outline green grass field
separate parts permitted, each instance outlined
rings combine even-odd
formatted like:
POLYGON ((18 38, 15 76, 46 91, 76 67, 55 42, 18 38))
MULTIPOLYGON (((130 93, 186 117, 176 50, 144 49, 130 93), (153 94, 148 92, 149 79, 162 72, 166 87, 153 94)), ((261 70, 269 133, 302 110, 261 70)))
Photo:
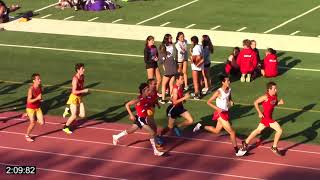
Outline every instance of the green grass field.
MULTIPOLYGON (((174 27, 183 28, 191 24, 197 24, 191 28, 200 29, 210 29, 218 25, 222 26, 216 30, 229 31, 235 31, 243 27, 247 27, 243 32, 249 32, 262 33, 282 23, 307 11, 319 5, 319 1, 315 0, 298 1, 292 0, 276 0, 266 1, 244 0, 230 0, 226 1, 212 0, 200 0, 189 5, 166 14, 157 18, 144 23, 142 25, 158 26, 169 21, 168 27, 174 27)), ((185 4, 193 0, 135 0, 127 3, 121 2, 118 3, 124 7, 115 11, 90 12, 80 11, 76 12, 72 9, 61 10, 54 7, 54 6, 39 12, 38 18, 51 14, 47 19, 56 19, 61 20, 68 17, 75 16, 69 20, 82 21, 87 21, 93 18, 100 17, 94 21, 109 23, 122 18, 118 23, 129 24, 135 24, 185 4)), ((320 16, 319 9, 318 9, 282 27, 271 32, 271 33, 288 35, 296 31, 301 31, 298 35, 314 37, 320 35, 320 27, 315 25, 320 16)), ((16 3, 20 4, 23 8, 16 13, 30 10, 36 10, 46 6, 57 2, 57 0, 45 0, 37 2, 30 0, 6 0, 7 4, 16 3)))
MULTIPOLYGON (((32 49, 19 47, 7 47, 0 45, 1 62, 0 73, 0 111, 13 107, 23 111, 26 99, 26 91, 29 85, 28 81, 32 72, 40 72, 43 84, 53 85, 45 87, 43 109, 46 114, 61 115, 65 106, 66 100, 70 91, 64 87, 71 87, 71 79, 74 73, 74 64, 78 62, 86 63, 86 85, 93 90, 85 99, 88 117, 109 122, 114 121, 129 123, 124 103, 129 100, 136 97, 137 87, 140 82, 145 81, 146 74, 142 57, 136 57, 75 52, 67 52, 59 50, 32 49)), ((265 92, 265 83, 271 80, 276 81, 279 85, 279 95, 287 102, 284 106, 275 110, 274 116, 284 128, 284 139, 297 142, 305 142, 319 144, 320 140, 317 137, 320 132, 319 117, 320 109, 318 92, 319 86, 316 82, 320 80, 319 72, 304 71, 290 69, 285 71, 281 70, 281 74, 277 79, 269 79, 259 78, 249 84, 243 84, 236 80, 232 83, 233 97, 236 104, 231 110, 231 116, 234 127, 240 135, 246 135, 257 126, 259 120, 252 104, 254 100, 265 92)), ((54 35, 17 32, 6 32, 1 32, 0 44, 8 44, 67 49, 81 50, 142 55, 144 46, 142 41, 135 41, 101 38, 54 35)), ((320 55, 316 54, 291 52, 279 52, 279 58, 281 66, 319 69, 320 65, 319 59, 320 55)), ((210 97, 206 96, 202 101, 188 101, 186 107, 193 115, 196 121, 210 121, 213 112, 204 102, 210 97)), ((212 61, 224 61, 233 48, 217 47, 212 61)), ((217 74, 223 70, 223 64, 215 64, 212 68, 212 75, 216 86, 220 85, 217 82, 217 74)), ((156 119, 162 125, 166 124, 165 106, 156 112, 156 119)), ((262 55, 264 50, 260 50, 262 55)))

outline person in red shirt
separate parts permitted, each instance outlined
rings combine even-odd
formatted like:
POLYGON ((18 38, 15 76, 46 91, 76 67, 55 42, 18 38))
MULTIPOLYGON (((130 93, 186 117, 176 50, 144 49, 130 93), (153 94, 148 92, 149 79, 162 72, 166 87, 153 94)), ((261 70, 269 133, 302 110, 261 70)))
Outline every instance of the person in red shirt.
POLYGON ((247 39, 243 41, 243 48, 240 52, 237 58, 237 63, 239 66, 241 74, 242 74, 240 80, 242 82, 250 82, 251 80, 252 73, 253 73, 257 65, 257 55, 255 51, 251 49, 251 41, 247 39))
POLYGON ((278 74, 278 62, 276 52, 274 49, 270 48, 268 48, 266 52, 266 57, 264 58, 263 69, 261 71, 262 76, 267 77, 276 77, 278 74))
POLYGON ((70 113, 68 113, 69 109, 71 111, 71 115, 67 121, 63 129, 62 129, 65 133, 70 134, 72 133, 72 129, 71 131, 70 126, 77 118, 77 117, 84 118, 85 116, 85 108, 84 104, 82 100, 82 97, 84 93, 88 93, 88 89, 84 89, 84 74, 85 70, 84 65, 83 63, 79 63, 75 65, 75 69, 76 73, 73 77, 72 80, 72 91, 67 102, 67 105, 70 105, 70 109, 69 107, 66 108, 64 114, 63 112, 63 117, 64 117, 70 113))
POLYGON ((270 83, 267 83, 267 90, 266 94, 258 98, 254 103, 254 105, 258 113, 259 117, 261 120, 257 128, 248 136, 246 140, 242 142, 243 147, 242 148, 243 152, 248 150, 248 145, 252 139, 256 137, 257 135, 261 133, 261 131, 267 127, 270 127, 276 131, 273 144, 271 148, 272 151, 276 154, 280 156, 281 156, 281 154, 277 147, 279 141, 282 133, 282 129, 278 123, 274 120, 272 116, 275 106, 284 104, 284 102, 282 98, 279 102, 278 100, 277 93, 277 87, 276 83, 272 82, 268 82, 270 83), (263 112, 259 109, 259 104, 262 104, 263 110, 263 112))
POLYGON ((226 62, 225 68, 225 72, 227 75, 234 74, 232 75, 237 75, 239 72, 239 67, 236 61, 240 51, 240 48, 238 47, 234 47, 233 51, 229 56, 227 61, 226 62))
POLYGON ((183 73, 180 73, 176 75, 176 83, 173 88, 171 100, 172 100, 172 104, 169 105, 166 111, 168 118, 168 127, 163 130, 161 134, 165 134, 169 131, 174 130, 174 131, 177 136, 181 136, 180 127, 188 126, 192 124, 193 122, 193 118, 189 112, 189 111, 184 108, 183 104, 186 100, 190 98, 190 94, 189 93, 183 94, 183 89, 184 77, 183 73), (181 122, 177 123, 176 124, 176 119, 179 117, 183 117, 185 120, 181 122))
POLYGON ((40 74, 36 73, 35 73, 31 75, 33 76, 32 77, 33 83, 29 89, 28 90, 27 98, 26 111, 30 121, 30 123, 27 129, 27 133, 26 133, 25 137, 28 142, 32 142, 34 141, 33 138, 30 137, 31 132, 33 129, 36 123, 36 121, 41 125, 45 124, 44 123, 44 120, 42 111, 40 107, 43 100, 42 97, 42 92, 40 74))
POLYGON ((154 155, 159 156, 161 156, 165 153, 160 151, 156 148, 155 139, 156 132, 149 126, 148 121, 148 116, 152 104, 148 98, 149 95, 150 97, 150 91, 149 87, 147 83, 141 83, 139 87, 140 94, 137 98, 130 101, 125 105, 129 115, 129 119, 134 123, 131 127, 123 131, 116 135, 112 136, 113 140, 113 144, 117 146, 119 139, 129 134, 131 134, 138 130, 139 128, 145 130, 149 133, 150 137, 150 142, 154 151, 154 155), (130 108, 130 106, 133 106, 134 104, 137 113, 135 116, 130 108))

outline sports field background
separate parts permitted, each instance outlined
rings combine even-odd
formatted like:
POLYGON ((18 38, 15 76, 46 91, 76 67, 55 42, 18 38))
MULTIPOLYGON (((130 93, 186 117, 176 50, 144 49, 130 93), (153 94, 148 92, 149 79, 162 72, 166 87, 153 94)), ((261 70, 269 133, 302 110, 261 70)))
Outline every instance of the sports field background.
MULTIPOLYGON (((16 106, 20 111, 24 110, 26 92, 31 74, 38 71, 41 75, 43 84, 54 85, 45 88, 44 97, 45 101, 43 109, 46 114, 57 115, 62 114, 69 91, 66 87, 70 87, 75 63, 82 62, 86 64, 86 84, 92 91, 85 99, 88 118, 109 121, 129 122, 124 106, 125 102, 136 97, 138 84, 146 79, 146 74, 142 57, 137 57, 62 51, 56 50, 33 49, 17 47, 7 47, 0 45, 0 112, 16 106)), ((237 105, 231 109, 231 116, 234 127, 238 134, 246 135, 257 126, 259 119, 252 105, 254 100, 265 92, 265 83, 272 79, 279 84, 279 96, 285 99, 286 104, 280 109, 275 109, 274 116, 282 126, 284 130, 283 139, 298 142, 306 142, 319 144, 320 123, 319 88, 320 72, 306 70, 282 69, 279 77, 275 79, 258 78, 251 83, 241 83, 237 80, 232 82, 233 98, 237 105)), ((184 27, 193 23, 198 24, 192 28, 209 29, 217 25, 221 25, 221 30, 234 31, 242 27, 248 27, 244 31, 261 33, 273 27, 290 18, 317 6, 318 1, 294 1, 290 0, 262 2, 258 1, 242 1, 238 0, 226 1, 218 1, 202 0, 193 4, 145 23, 144 25, 158 26, 166 22, 172 22, 167 26, 176 27, 184 27), (240 8, 245 6, 252 10, 244 10, 240 8), (193 12, 198 12, 199 18, 195 16, 193 12)), ((80 50, 143 55, 144 42, 127 40, 42 34, 4 31, 0 33, 0 44, 7 44, 80 50)), ((58 10, 53 7, 40 12, 39 17, 52 14, 49 18, 60 20, 75 14, 74 20, 86 21, 92 18, 99 16, 96 22, 111 22, 120 18, 124 20, 120 23, 135 24, 169 9, 187 3, 181 0, 163 1, 137 1, 123 4, 123 8, 113 12, 102 12, 96 13, 79 11, 75 13, 72 9, 58 10)), ((292 52, 279 52, 280 66, 320 70, 319 54, 292 52)), ((300 29, 299 35, 314 36, 319 35, 319 26, 313 25, 319 17, 318 10, 271 33, 288 34, 300 29)), ((188 101, 186 106, 197 121, 201 120, 210 121, 212 112, 205 102, 209 97, 205 96, 202 101, 188 101)), ((56 2, 51 0, 41 1, 37 4, 30 0, 6 2, 17 2, 24 7, 21 11, 25 9, 30 10, 38 9, 56 2)), ((224 62, 233 48, 216 47, 212 60, 224 62)), ((156 112, 156 118, 163 126, 166 121, 165 113, 166 105, 156 112)), ((223 65, 215 63, 212 69, 212 74, 217 87, 217 74, 223 71, 223 65)), ((260 55, 264 58, 264 50, 260 49, 260 55)))

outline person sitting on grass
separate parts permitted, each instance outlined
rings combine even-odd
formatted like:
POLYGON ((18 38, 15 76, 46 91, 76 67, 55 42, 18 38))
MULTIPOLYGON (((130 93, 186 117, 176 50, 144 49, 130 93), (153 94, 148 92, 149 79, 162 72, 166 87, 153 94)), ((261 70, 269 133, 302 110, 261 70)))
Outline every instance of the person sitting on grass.
POLYGON ((233 75, 239 75, 237 74, 241 71, 239 71, 239 66, 236 61, 240 51, 240 48, 239 47, 235 47, 233 50, 232 54, 229 55, 231 56, 229 56, 225 66, 225 73, 228 75, 232 74, 233 75))
POLYGON ((266 52, 266 57, 264 59, 263 65, 261 71, 262 76, 267 77, 276 77, 278 74, 278 62, 276 52, 274 49, 270 48, 268 48, 266 52))
POLYGON ((19 5, 11 5, 10 8, 6 6, 6 4, 1 0, 0 1, 0 23, 4 23, 9 22, 9 13, 12 12, 13 12, 20 8, 19 5))

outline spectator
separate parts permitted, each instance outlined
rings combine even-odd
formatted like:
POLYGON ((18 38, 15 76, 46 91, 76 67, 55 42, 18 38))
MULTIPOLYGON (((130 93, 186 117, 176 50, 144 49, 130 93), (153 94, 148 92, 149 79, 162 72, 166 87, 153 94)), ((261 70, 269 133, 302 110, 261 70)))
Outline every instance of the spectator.
POLYGON ((179 73, 183 73, 184 79, 184 90, 187 91, 189 87, 188 86, 187 67, 188 69, 188 57, 187 44, 187 40, 185 40, 184 33, 182 32, 178 32, 176 38, 176 42, 175 46, 177 50, 177 55, 178 71, 179 73))
POLYGON ((192 76, 194 88, 194 93, 192 94, 195 100, 199 100, 201 96, 200 97, 200 93, 199 88, 200 90, 200 85, 199 81, 201 74, 204 69, 203 49, 202 45, 198 44, 199 42, 199 40, 197 36, 193 36, 191 39, 192 45, 191 54, 192 54, 191 58, 192 64, 191 62, 192 76))
POLYGON ((12 12, 13 12, 20 8, 19 5, 11 5, 11 6, 9 9, 6 5, 2 0, 0 0, 0 23, 4 23, 9 22, 9 13, 12 12))
POLYGON ((257 55, 254 50, 251 49, 251 41, 247 39, 243 40, 243 48, 240 52, 237 58, 237 64, 238 64, 240 68, 241 76, 240 81, 243 82, 249 82, 251 81, 251 77, 257 65, 257 55))
POLYGON ((205 87, 202 90, 202 94, 207 94, 208 91, 211 87, 210 67, 211 63, 211 57, 210 55, 214 52, 214 48, 211 40, 209 36, 207 35, 203 35, 202 38, 203 53, 204 61, 204 69, 202 73, 205 87))
POLYGON ((265 54, 266 54, 266 57, 264 58, 263 69, 261 71, 262 76, 267 77, 276 77, 278 74, 278 62, 276 52, 274 49, 270 48, 268 48, 265 54))
POLYGON ((236 61, 240 51, 240 48, 239 47, 235 47, 233 50, 232 54, 229 55, 231 56, 229 56, 225 66, 225 71, 227 75, 233 74, 236 75, 240 72, 239 69, 239 67, 236 61))

